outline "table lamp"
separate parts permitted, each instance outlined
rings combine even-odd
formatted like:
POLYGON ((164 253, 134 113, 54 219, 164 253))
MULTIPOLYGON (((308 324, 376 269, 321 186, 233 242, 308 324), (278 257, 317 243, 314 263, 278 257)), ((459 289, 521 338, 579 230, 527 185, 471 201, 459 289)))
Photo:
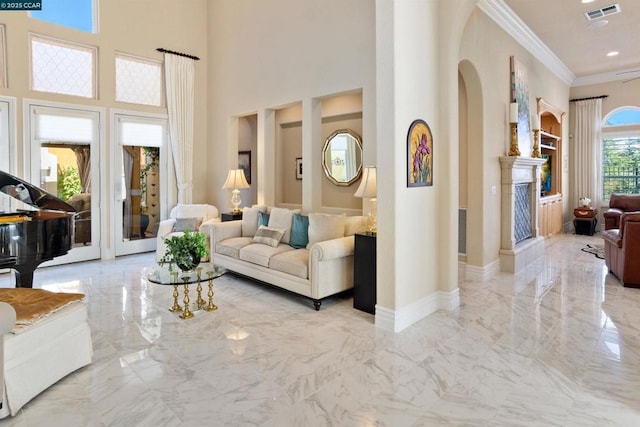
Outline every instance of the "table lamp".
POLYGON ((231 202, 233 206, 233 213, 239 213, 240 211, 239 205, 241 204, 240 189, 245 189, 250 188, 242 169, 236 169, 234 170, 229 170, 227 178, 222 188, 225 189, 233 189, 231 202))
POLYGON ((377 167, 371 166, 363 168, 363 172, 362 179, 358 188, 354 194, 355 197, 364 198, 370 198, 371 202, 368 213, 369 232, 373 233, 377 233, 377 222, 376 205, 377 201, 376 196, 377 191, 376 168, 377 167))

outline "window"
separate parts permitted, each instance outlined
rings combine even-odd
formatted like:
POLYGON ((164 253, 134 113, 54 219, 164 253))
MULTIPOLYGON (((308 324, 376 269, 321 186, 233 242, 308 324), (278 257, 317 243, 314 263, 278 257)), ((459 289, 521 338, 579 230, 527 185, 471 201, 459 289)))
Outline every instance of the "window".
POLYGON ((96 9, 94 0, 56 0, 54 1, 42 1, 42 9, 39 11, 31 11, 31 17, 48 22, 82 31, 94 33, 97 27, 94 12, 96 9))
POLYGON ((640 107, 626 107, 614 111, 604 120, 602 153, 603 157, 603 198, 608 200, 612 193, 640 194, 640 107))
POLYGON ((116 101, 157 106, 162 106, 162 64, 159 62, 121 54, 116 54, 115 64, 116 68, 116 92, 115 97, 116 101))
POLYGON ((31 80, 32 90, 80 96, 87 98, 96 98, 95 84, 96 48, 33 35, 31 35, 31 80))

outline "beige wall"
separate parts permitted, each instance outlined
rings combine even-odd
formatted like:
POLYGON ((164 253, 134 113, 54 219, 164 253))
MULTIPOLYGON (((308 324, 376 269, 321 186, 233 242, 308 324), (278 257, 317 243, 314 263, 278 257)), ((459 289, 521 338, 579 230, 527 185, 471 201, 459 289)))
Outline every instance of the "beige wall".
MULTIPOLYGON (((225 58, 209 68, 209 138, 216 155, 210 159, 209 177, 210 185, 209 198, 214 204, 227 195, 219 189, 237 143, 234 133, 228 130, 228 118, 253 112, 258 114, 258 173, 273 173, 281 157, 270 157, 276 149, 277 127, 275 116, 282 109, 297 103, 301 108, 300 113, 303 123, 303 151, 310 150, 303 156, 305 162, 309 162, 302 185, 309 186, 303 195, 315 188, 320 193, 322 168, 312 159, 321 155, 312 150, 322 138, 321 123, 313 124, 305 117, 317 114, 320 118, 324 113, 325 99, 347 93, 360 92, 362 99, 358 109, 363 115, 363 140, 375 141, 374 103, 375 83, 375 55, 373 18, 374 14, 373 4, 356 0, 331 0, 320 2, 290 0, 258 1, 253 0, 244 2, 212 1, 209 14, 208 50, 210 58, 225 58), (263 160, 265 166, 261 172, 259 165, 263 160), (313 105, 318 105, 318 111, 312 112, 313 105)), ((279 184, 274 177, 266 177, 265 188, 258 188, 258 199, 269 200, 279 184)), ((375 153, 368 153, 369 158, 375 161, 375 153)))
MULTIPOLYGON (((208 186, 206 178, 209 166, 207 132, 207 61, 206 36, 208 29, 207 16, 208 2, 204 0, 191 0, 188 7, 181 2, 167 0, 147 1, 110 0, 99 2, 99 33, 91 34, 67 28, 30 18, 26 12, 1 12, 0 23, 6 26, 8 87, 1 90, 0 95, 16 98, 16 136, 17 144, 15 157, 19 161, 11 167, 19 176, 24 176, 25 166, 23 161, 26 144, 23 140, 23 101, 27 99, 105 108, 101 124, 106 140, 101 141, 102 169, 100 175, 107 193, 102 195, 103 205, 103 218, 110 219, 115 179, 110 171, 110 161, 112 138, 110 134, 109 108, 154 113, 166 113, 166 108, 161 108, 115 102, 115 53, 119 52, 162 61, 162 54, 155 49, 160 47, 188 53, 202 57, 195 65, 195 109, 194 152, 203 154, 195 156, 193 170, 194 186, 193 197, 195 202, 206 202, 208 186), (73 96, 34 92, 29 89, 29 36, 30 32, 78 43, 86 44, 98 47, 98 99, 87 99, 73 96)), ((107 235, 103 237, 103 256, 111 250, 112 229, 107 229, 107 235)))
MULTIPOLYGON (((482 12, 476 9, 467 23, 460 47, 460 59, 469 61, 476 69, 480 79, 484 115, 483 120, 484 134, 472 143, 482 144, 482 153, 479 159, 473 157, 473 161, 480 161, 483 166, 479 176, 470 176, 468 194, 482 194, 483 203, 482 212, 468 212, 468 218, 477 215, 484 215, 482 226, 478 228, 471 227, 469 233, 484 233, 477 246, 482 251, 481 257, 474 258, 469 252, 469 259, 477 259, 477 266, 487 266, 498 259, 500 244, 500 167, 498 158, 508 153, 509 143, 508 108, 510 100, 510 56, 514 56, 527 69, 529 94, 529 108, 531 112, 537 111, 536 98, 541 97, 563 111, 568 112, 569 106, 569 86, 553 74, 550 70, 507 34, 492 20, 482 12), (496 194, 491 194, 494 186, 498 189, 496 194)), ((564 150, 563 194, 567 194, 569 188, 568 161, 568 150, 564 150)), ((532 146, 520 144, 520 150, 523 156, 530 156, 532 146)), ((568 142, 568 120, 564 120, 563 141, 568 142)), ((565 213, 569 209, 565 203, 565 213)), ((469 245, 469 251, 475 246, 469 245)), ((469 241, 474 240, 470 234, 469 241)))

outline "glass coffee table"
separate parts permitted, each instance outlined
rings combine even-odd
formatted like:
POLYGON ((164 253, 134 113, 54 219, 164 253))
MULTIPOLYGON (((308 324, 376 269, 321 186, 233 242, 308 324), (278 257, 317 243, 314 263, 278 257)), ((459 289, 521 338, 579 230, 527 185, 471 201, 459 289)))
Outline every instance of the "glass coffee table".
POLYGON ((194 304, 194 310, 214 311, 218 308, 213 302, 213 280, 225 274, 227 269, 215 266, 211 263, 206 262, 198 265, 195 269, 188 271, 182 271, 174 265, 170 265, 166 264, 162 266, 158 265, 147 269, 143 273, 148 281, 156 284, 173 286, 173 306, 168 309, 172 312, 183 312, 178 316, 182 319, 187 319, 195 316, 189 307, 190 302, 189 295, 189 285, 193 284, 197 284, 197 298, 194 304), (208 302, 202 298, 202 282, 208 282, 208 302), (183 306, 182 308, 178 302, 179 293, 178 287, 183 286, 184 291, 183 306))

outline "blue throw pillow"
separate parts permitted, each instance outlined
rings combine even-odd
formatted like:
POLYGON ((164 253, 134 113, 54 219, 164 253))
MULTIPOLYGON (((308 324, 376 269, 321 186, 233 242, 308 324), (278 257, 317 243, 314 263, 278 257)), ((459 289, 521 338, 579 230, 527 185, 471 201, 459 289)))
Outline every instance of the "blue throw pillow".
POLYGON ((294 248, 305 248, 309 241, 308 237, 309 217, 300 214, 294 213, 293 218, 290 241, 289 244, 294 248))
POLYGON ((261 212, 258 212, 258 227, 263 226, 268 226, 269 220, 270 215, 268 213, 259 211, 261 212))

